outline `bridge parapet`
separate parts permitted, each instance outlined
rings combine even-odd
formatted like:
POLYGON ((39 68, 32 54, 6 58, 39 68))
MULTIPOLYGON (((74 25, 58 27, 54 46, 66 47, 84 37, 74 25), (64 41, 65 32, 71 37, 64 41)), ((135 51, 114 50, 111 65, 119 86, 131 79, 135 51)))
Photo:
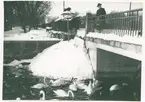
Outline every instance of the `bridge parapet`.
POLYGON ((135 9, 137 10, 133 10, 127 11, 114 13, 100 16, 96 16, 89 13, 86 16, 86 33, 85 40, 91 42, 96 43, 96 47, 100 49, 101 49, 121 55, 138 60, 142 60, 141 56, 142 52, 142 46, 143 42, 142 35, 142 9, 135 9), (99 28, 102 27, 101 29, 99 28), (102 18, 103 16, 103 20, 102 18))
POLYGON ((85 37, 85 41, 87 42, 91 42, 96 44, 97 45, 93 47, 95 47, 111 52, 121 55, 141 61, 142 59, 141 55, 142 53, 142 38, 140 38, 128 37, 130 39, 127 39, 127 37, 120 37, 111 35, 112 34, 96 34, 92 33, 91 35, 91 33, 89 34, 85 37))
POLYGON ((121 12, 118 12, 105 15, 97 16, 93 14, 87 13, 86 18, 86 33, 88 34, 90 32, 94 32, 98 31, 102 33, 107 33, 107 34, 111 33, 121 36, 127 35, 132 36, 142 36, 142 20, 143 12, 142 14, 143 9, 137 9, 133 10, 121 12))

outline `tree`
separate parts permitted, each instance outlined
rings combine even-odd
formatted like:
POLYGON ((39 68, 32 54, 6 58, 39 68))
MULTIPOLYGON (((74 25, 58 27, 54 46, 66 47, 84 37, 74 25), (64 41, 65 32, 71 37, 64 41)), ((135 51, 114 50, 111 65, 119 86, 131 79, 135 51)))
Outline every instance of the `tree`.
POLYGON ((12 3, 10 2, 4 2, 4 6, 5 4, 4 9, 4 30, 8 30, 12 29, 12 23, 13 19, 12 21, 13 16, 12 7, 12 3))
MULTIPOLYGON (((12 12, 14 12, 13 15, 14 15, 19 19, 20 25, 24 31, 25 32, 27 32, 26 28, 29 27, 29 31, 32 27, 37 28, 37 26, 43 22, 44 22, 45 16, 49 14, 49 12, 51 9, 51 2, 49 1, 5 1, 4 4, 5 8, 8 8, 8 4, 10 5, 11 9, 12 10, 8 9, 12 12)), ((5 15, 8 16, 9 16, 9 12, 8 14, 5 15)))

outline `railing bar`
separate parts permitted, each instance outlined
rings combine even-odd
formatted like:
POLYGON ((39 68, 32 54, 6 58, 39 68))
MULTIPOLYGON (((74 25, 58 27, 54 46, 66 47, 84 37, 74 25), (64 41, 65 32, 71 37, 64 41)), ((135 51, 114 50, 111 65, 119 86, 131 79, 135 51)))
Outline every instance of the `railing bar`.
MULTIPOLYGON (((134 17, 133 20, 133 36, 135 36, 134 32, 135 28, 135 21, 136 17, 134 17)), ((136 12, 134 12, 133 15, 135 15, 136 15, 136 12), (134 13, 135 13, 135 14, 134 14, 134 13)))
POLYGON ((127 32, 127 25, 126 27, 127 23, 127 19, 125 17, 125 35, 127 32))
MULTIPOLYGON (((129 18, 127 18, 127 33, 129 36, 129 18)), ((127 12, 127 14, 128 14, 128 13, 127 12)))
MULTIPOLYGON (((111 14, 106 14, 108 15, 112 15, 124 13, 134 12, 138 11, 142 11, 144 9, 141 8, 139 9, 130 10, 128 11, 118 12, 111 14)), ((92 17, 96 17, 96 15, 92 15, 92 17)), ((101 16, 97 16, 100 17, 105 16, 103 15, 99 15, 101 16)))
MULTIPOLYGON (((122 18, 128 18, 128 17, 132 18, 133 17, 138 17, 136 16, 126 16, 122 18)), ((89 19, 98 18, 100 17, 89 17, 89 19)), ((115 17, 117 18, 110 18, 113 19, 122 19, 119 17, 115 17)), ((105 15, 102 17, 107 17, 109 15, 105 15)), ((138 15, 141 16, 143 15, 138 15)))
POLYGON ((138 27, 138 17, 136 17, 135 23, 136 21, 135 28, 135 36, 137 36, 137 32, 138 28, 137 25, 138 27))
POLYGON ((136 25, 135 35, 138 36, 138 32, 139 32, 138 28, 139 22, 139 16, 138 18, 139 12, 137 10, 137 21, 136 19, 137 23, 136 21, 137 25, 136 23, 137 27, 136 25))
MULTIPOLYGON (((129 35, 132 36, 131 32, 132 30, 132 18, 128 19, 130 20, 130 25, 129 23, 130 27, 130 29, 129 32, 130 30, 129 35)), ((132 16, 132 12, 130 12, 130 16, 132 16)))
MULTIPOLYGON (((141 29, 142 31, 142 24, 141 26, 142 22, 142 15, 141 15, 138 13, 142 11, 136 10, 138 11, 132 10, 131 11, 122 13, 122 15, 119 11, 119 13, 109 14, 104 16, 103 14, 102 17, 103 15, 106 19, 105 20, 109 26, 105 29, 108 33, 109 30, 112 30, 113 33, 116 34, 123 36, 125 34, 129 35, 130 36, 138 35, 137 34, 141 29)), ((89 25, 92 29, 92 23, 97 22, 98 24, 98 20, 100 23, 100 21, 104 21, 103 20, 99 20, 99 17, 101 17, 101 16, 97 17, 96 16, 92 17, 89 17, 90 24, 89 25), (97 20, 95 21, 91 20, 94 18, 97 20)))
MULTIPOLYGON (((124 28, 126 28, 124 27, 124 20, 122 19, 122 26, 123 26, 122 28, 122 36, 124 36, 124 28)), ((122 17, 123 18, 123 17, 122 17)))

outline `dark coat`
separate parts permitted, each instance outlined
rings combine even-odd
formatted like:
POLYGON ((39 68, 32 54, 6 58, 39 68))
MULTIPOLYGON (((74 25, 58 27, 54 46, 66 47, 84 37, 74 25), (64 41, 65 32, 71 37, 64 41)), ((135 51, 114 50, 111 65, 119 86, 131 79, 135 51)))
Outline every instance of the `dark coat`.
POLYGON ((96 14, 97 15, 95 16, 106 15, 106 12, 104 8, 101 8, 97 10, 96 14))
POLYGON ((100 20, 96 22, 98 24, 96 28, 100 30, 104 28, 105 28, 105 16, 100 16, 102 15, 106 15, 106 12, 104 8, 99 8, 96 13, 97 18, 99 15, 100 17, 98 19, 100 20))

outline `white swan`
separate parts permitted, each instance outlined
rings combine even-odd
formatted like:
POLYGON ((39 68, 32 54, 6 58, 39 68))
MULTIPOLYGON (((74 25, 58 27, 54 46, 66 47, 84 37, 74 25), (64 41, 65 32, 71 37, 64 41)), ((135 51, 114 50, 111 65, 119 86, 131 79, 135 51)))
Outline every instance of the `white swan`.
POLYGON ((87 87, 87 86, 84 82, 78 81, 76 83, 77 88, 80 89, 86 89, 87 87))
POLYGON ((52 89, 46 82, 46 77, 44 77, 44 81, 43 79, 44 83, 39 83, 35 85, 31 86, 31 88, 40 89, 47 88, 48 87, 52 89))
MULTIPOLYGON (((44 90, 42 90, 39 92, 40 98, 39 100, 46 100, 45 96, 46 97, 44 90)), ((55 100, 55 101, 59 99, 49 99, 51 100, 55 100)))
POLYGON ((128 86, 128 84, 126 83, 122 83, 122 85, 116 84, 112 85, 109 90, 110 92, 115 91, 122 89, 123 86, 128 86))
POLYGON ((96 88, 101 85, 100 81, 93 79, 92 87, 95 88, 96 88))
POLYGON ((89 81, 89 85, 86 87, 84 91, 89 95, 91 95, 93 91, 92 83, 93 82, 89 81))
POLYGON ((74 97, 74 93, 70 90, 67 92, 63 90, 59 89, 54 91, 53 91, 56 95, 57 97, 74 97), (71 96, 70 95, 71 93, 71 96))
POLYGON ((70 86, 69 84, 69 89, 73 91, 77 91, 77 85, 75 81, 73 81, 73 82, 70 86))
POLYGON ((38 84, 31 86, 31 88, 38 89, 47 88, 49 86, 43 83, 38 83, 38 84))
POLYGON ((39 93, 40 97, 40 100, 45 100, 45 93, 42 89, 39 93))
POLYGON ((92 83, 92 81, 89 81, 89 85, 85 88, 84 92, 85 92, 89 95, 90 95, 97 91, 102 89, 104 87, 99 87, 94 85, 96 84, 92 83))
POLYGON ((55 87, 68 84, 68 81, 64 79, 60 78, 61 79, 54 80, 56 81, 50 80, 51 86, 54 86, 55 87))

